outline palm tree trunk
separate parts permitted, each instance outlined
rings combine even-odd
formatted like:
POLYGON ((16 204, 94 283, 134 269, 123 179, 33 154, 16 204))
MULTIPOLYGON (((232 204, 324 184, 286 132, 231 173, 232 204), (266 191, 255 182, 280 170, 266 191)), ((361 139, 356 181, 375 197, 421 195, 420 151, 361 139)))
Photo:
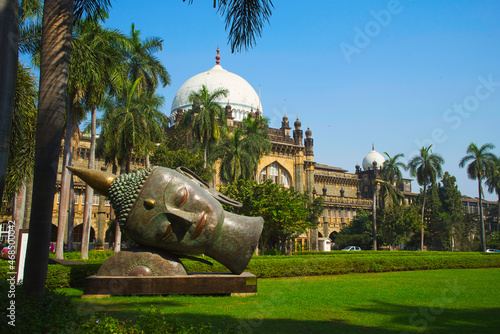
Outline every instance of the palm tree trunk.
MULTIPOLYGON (((91 225, 93 202, 93 188, 87 185, 86 188, 86 193, 84 213, 84 218, 82 238, 81 249, 82 259, 88 259, 89 243, 91 225)), ((91 123, 91 138, 89 158, 88 169, 95 169, 95 155, 96 133, 96 109, 95 106, 92 110, 91 123)))
POLYGON ((0 199, 2 199, 5 185, 10 144, 10 138, 13 114, 17 71, 18 55, 18 38, 19 34, 18 29, 18 0, 4 0, 0 9, 0 45, 3 45, 0 49, 0 80, 0 177, 0 199))
POLYGON ((58 228, 56 250, 56 259, 64 259, 64 236, 68 219, 68 215, 70 186, 70 178, 72 177, 71 173, 67 170, 66 166, 71 166, 72 162, 72 154, 71 143, 73 131, 72 103, 73 99, 71 95, 68 100, 68 107, 66 121, 65 138, 63 154, 63 162, 61 174, 61 181, 60 198, 58 216, 58 228))
POLYGON ((497 227, 497 231, 500 231, 500 193, 499 193, 497 205, 498 205, 498 214, 497 227))
MULTIPOLYGON (((115 232, 114 251, 117 252, 121 251, 121 231, 118 222, 116 222, 115 227, 115 232)), ((110 217, 111 220, 114 219, 114 213, 113 208, 111 208, 110 217)), ((117 167, 115 164, 113 167, 113 174, 117 175, 117 167)), ((121 170, 120 173, 121 175, 121 170)))
POLYGON ((482 187, 481 185, 482 179, 480 175, 478 175, 478 181, 479 201, 479 206, 480 224, 481 240, 481 244, 482 252, 486 252, 485 234, 485 230, 483 214, 482 197, 482 187))
POLYGON ((75 209, 75 198, 74 185, 73 178, 70 178, 69 193, 69 201, 68 216, 67 223, 68 227, 67 236, 67 244, 66 251, 70 253, 73 249, 72 250, 73 234, 74 225, 75 209))
MULTIPOLYGON (((14 229, 14 236, 19 236, 19 230, 23 224, 24 220, 25 205, 26 199, 26 181, 24 181, 16 193, 14 198, 13 209, 13 221, 15 222, 14 229)), ((16 245, 16 254, 17 252, 17 243, 16 245)))
POLYGON ((424 249, 424 223, 425 221, 424 216, 426 200, 426 184, 424 184, 424 186, 423 190, 424 194, 422 208, 421 214, 422 218, 421 237, 421 251, 425 250, 424 249))
POLYGON ((29 232, 32 237, 28 240, 26 259, 24 288, 27 293, 41 298, 44 294, 47 272, 54 195, 58 169, 57 169, 64 122, 66 95, 73 21, 73 0, 44 0, 40 77, 37 123, 32 207, 29 232))
POLYGON ((26 180, 26 192, 25 201, 24 218, 22 226, 23 229, 28 229, 29 227, 29 219, 28 219, 31 215, 32 193, 33 195, 33 175, 26 180))
POLYGON ((204 168, 208 167, 207 166, 207 158, 208 144, 206 140, 205 142, 204 158, 204 168))

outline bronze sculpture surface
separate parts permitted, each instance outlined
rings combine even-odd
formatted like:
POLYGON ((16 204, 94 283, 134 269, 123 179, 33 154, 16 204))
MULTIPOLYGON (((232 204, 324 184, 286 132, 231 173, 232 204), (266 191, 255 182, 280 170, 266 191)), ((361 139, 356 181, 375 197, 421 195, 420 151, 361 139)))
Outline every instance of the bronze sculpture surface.
MULTIPOLYGON (((139 251, 129 254, 122 254, 126 259, 114 259, 110 258, 106 271, 120 263, 126 263, 121 271, 124 275, 136 276, 159 275, 165 270, 159 270, 158 256, 165 258, 164 264, 173 263, 177 266, 178 260, 175 255, 188 255, 205 254, 224 265, 234 274, 241 274, 248 264, 257 245, 263 226, 263 219, 259 217, 247 217, 233 214, 224 210, 220 202, 237 206, 241 204, 226 197, 211 188, 190 171, 184 168, 174 170, 163 167, 157 167, 119 176, 99 171, 67 167, 75 174, 101 194, 108 196, 114 208, 122 230, 131 240, 142 246, 167 251, 167 255, 162 256, 160 251, 154 256, 141 255, 139 251)), ((182 271, 175 270, 173 275, 182 275, 182 271)))

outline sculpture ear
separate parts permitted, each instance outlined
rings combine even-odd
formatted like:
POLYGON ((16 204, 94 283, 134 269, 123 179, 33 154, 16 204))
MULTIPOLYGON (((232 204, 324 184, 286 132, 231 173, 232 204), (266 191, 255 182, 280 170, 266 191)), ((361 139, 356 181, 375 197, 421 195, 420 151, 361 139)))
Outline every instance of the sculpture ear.
POLYGON ((190 178, 197 183, 203 188, 207 191, 210 187, 207 183, 200 178, 193 172, 189 169, 185 167, 181 166, 175 169, 177 170, 177 171, 190 178))
POLYGON ((215 199, 222 203, 236 207, 243 207, 242 203, 234 200, 222 194, 215 189, 211 187, 204 181, 200 178, 193 172, 189 169, 183 166, 176 168, 177 171, 188 177, 192 180, 198 184, 204 189, 210 193, 215 199))

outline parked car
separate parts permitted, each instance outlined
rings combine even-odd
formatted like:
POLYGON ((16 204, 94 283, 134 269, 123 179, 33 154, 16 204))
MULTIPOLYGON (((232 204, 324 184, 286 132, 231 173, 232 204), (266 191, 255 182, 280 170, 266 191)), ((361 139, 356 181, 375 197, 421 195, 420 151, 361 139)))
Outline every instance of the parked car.
POLYGON ((500 252, 500 250, 496 249, 487 249, 486 252, 492 252, 493 253, 500 252))
POLYGON ((347 247, 341 250, 344 251, 361 251, 361 248, 356 246, 349 246, 347 247))

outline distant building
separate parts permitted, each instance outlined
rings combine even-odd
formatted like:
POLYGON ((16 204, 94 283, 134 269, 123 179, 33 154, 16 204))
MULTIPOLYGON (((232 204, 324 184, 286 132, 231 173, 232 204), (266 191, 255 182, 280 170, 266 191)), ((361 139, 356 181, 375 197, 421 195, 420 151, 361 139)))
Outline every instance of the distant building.
MULTIPOLYGON (((489 231, 500 231, 500 228, 498 218, 498 211, 494 212, 490 212, 494 209, 498 210, 498 202, 490 201, 482 199, 483 213, 483 217, 485 217, 485 229, 489 231), (492 213, 488 218, 488 212, 492 213)), ((474 198, 467 196, 462 196, 462 203, 464 206, 466 213, 470 214, 479 215, 479 198, 474 198)))

